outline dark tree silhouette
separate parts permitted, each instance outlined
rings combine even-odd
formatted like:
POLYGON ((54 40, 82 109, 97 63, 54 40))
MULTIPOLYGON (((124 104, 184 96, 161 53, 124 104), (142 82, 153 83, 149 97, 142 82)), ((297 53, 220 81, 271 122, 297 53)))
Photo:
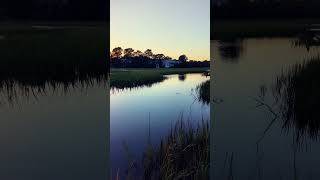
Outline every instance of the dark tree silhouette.
POLYGON ((182 63, 185 63, 188 59, 189 58, 185 55, 181 55, 178 60, 182 63))
POLYGON ((132 48, 128 48, 124 49, 124 57, 133 57, 134 49, 132 48))
POLYGON ((147 49, 144 53, 145 56, 149 58, 153 58, 153 53, 151 49, 147 49))
POLYGON ((320 12, 318 9, 320 6, 320 1, 316 0, 211 0, 211 11, 215 13, 211 13, 211 19, 223 19, 227 18, 238 19, 246 18, 250 19, 273 18, 289 18, 293 19, 298 18, 305 18, 320 17, 320 12))
POLYGON ((111 57, 111 59, 116 58, 118 59, 122 57, 123 51, 124 50, 120 47, 117 47, 113 49, 111 55, 110 59, 111 57))

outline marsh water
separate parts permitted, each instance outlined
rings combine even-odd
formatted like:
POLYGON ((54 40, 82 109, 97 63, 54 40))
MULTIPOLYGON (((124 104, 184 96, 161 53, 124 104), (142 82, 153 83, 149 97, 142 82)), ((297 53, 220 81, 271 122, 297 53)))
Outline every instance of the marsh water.
POLYGON ((108 94, 105 75, 107 71, 106 61, 101 50, 105 48, 102 41, 105 33, 104 28, 79 28, 39 29, 27 25, 15 26, 1 26, 0 31, 0 128, 0 179, 32 180, 53 179, 69 180, 71 179, 86 180, 90 179, 103 180, 107 178, 107 138, 108 94))
POLYGON ((194 125, 200 124, 204 120, 209 120, 209 105, 197 100, 196 87, 210 78, 200 73, 196 74, 174 75, 167 75, 164 81, 154 84, 150 87, 139 87, 131 89, 111 89, 110 94, 110 144, 111 148, 110 159, 113 178, 117 173, 125 177, 126 172, 130 166, 129 163, 133 161, 141 167, 143 154, 149 142, 155 147, 159 145, 161 139, 165 139, 174 125, 181 119, 194 125))
MULTIPOLYGON (((307 125, 309 119, 306 118, 302 121, 285 124, 285 120, 281 117, 276 117, 275 113, 284 109, 277 109, 277 99, 273 95, 274 85, 281 74, 294 66, 320 56, 320 46, 307 46, 297 42, 297 37, 291 37, 247 38, 243 37, 230 40, 219 39, 211 41, 211 54, 214 60, 213 75, 214 87, 211 91, 215 98, 223 99, 223 103, 213 103, 214 113, 212 118, 214 128, 212 150, 214 150, 214 179, 235 179, 240 180, 257 179, 320 179, 320 143, 318 139, 319 132, 318 125, 319 121, 315 121, 311 126, 307 125), (312 136, 308 133, 312 131, 312 136)), ((304 107, 306 111, 312 107, 304 107)), ((310 93, 306 91, 304 95, 310 93)), ((297 113, 293 111, 287 113, 297 113)), ((293 118, 299 115, 295 114, 293 118)))

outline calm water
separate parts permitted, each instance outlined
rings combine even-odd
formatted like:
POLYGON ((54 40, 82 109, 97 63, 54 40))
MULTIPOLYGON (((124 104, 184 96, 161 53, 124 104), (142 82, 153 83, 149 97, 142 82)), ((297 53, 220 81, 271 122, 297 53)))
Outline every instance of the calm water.
MULTIPOLYGON (((296 142, 296 131, 292 128, 283 128, 283 122, 279 118, 272 124, 262 140, 258 144, 257 142, 272 120, 274 115, 263 107, 256 107, 257 103, 253 98, 258 97, 260 92, 259 88, 263 85, 269 90, 274 82, 276 77, 281 73, 282 69, 290 68, 293 64, 300 63, 313 57, 317 57, 320 53, 320 48, 315 46, 309 49, 305 47, 293 45, 294 38, 271 38, 267 39, 259 38, 249 38, 249 39, 226 41, 211 41, 211 53, 214 58, 214 88, 212 91, 215 97, 224 100, 219 104, 214 104, 214 147, 214 175, 216 179, 236 179, 240 180, 255 179, 319 179, 320 175, 320 141, 305 136, 303 142, 296 142)), ((265 101, 272 107, 273 98, 267 90, 265 101)))
POLYGON ((106 178, 106 149, 107 133, 106 129, 107 125, 107 107, 108 109, 107 92, 105 86, 96 83, 85 89, 80 88, 70 89, 67 93, 61 88, 53 89, 49 87, 45 90, 46 94, 34 93, 38 96, 36 98, 32 95, 28 98, 20 96, 14 103, 8 104, 4 91, 0 91, 2 103, 0 106, 0 142, 1 146, 0 155, 0 179, 11 179, 22 180, 59 179, 63 180, 78 179, 86 180, 91 179, 102 180, 106 178))
POLYGON ((72 179, 79 180, 105 180, 107 176, 107 147, 108 107, 108 92, 104 82, 107 67, 103 49, 107 49, 104 43, 105 27, 91 30, 82 28, 74 29, 35 29, 30 26, 20 25, 16 26, 0 27, 0 133, 0 179, 13 180, 68 180, 72 179))
POLYGON ((150 87, 145 87, 128 90, 111 90, 110 95, 110 113, 111 117, 110 128, 111 158, 112 174, 115 175, 118 170, 123 174, 128 167, 128 161, 127 154, 132 154, 134 158, 138 163, 142 162, 142 155, 147 145, 150 130, 150 137, 152 145, 156 146, 160 141, 160 139, 166 137, 172 125, 179 120, 182 114, 186 121, 189 121, 194 124, 198 124, 202 119, 209 119, 209 105, 204 104, 195 99, 196 93, 195 88, 203 82, 210 79, 200 74, 186 74, 184 78, 178 75, 169 75, 167 79, 162 82, 154 84, 150 87), (124 144, 129 148, 129 152, 125 151, 124 144))

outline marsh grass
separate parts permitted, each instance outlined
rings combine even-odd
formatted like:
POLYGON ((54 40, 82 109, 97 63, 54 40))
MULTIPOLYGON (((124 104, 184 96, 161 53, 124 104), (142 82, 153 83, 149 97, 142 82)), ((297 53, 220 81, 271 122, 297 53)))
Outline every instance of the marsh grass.
POLYGON ((8 102, 12 102, 20 96, 24 96, 45 94, 49 86, 52 90, 61 87, 66 91, 72 88, 91 86, 94 82, 105 82, 108 77, 108 64, 105 41, 103 42, 105 31, 105 27, 101 26, 80 27, 38 28, 33 28, 30 24, 26 25, 10 25, 1 26, 0 31, 0 35, 4 37, 0 42, 0 93, 3 97, 7 97, 8 102))
POLYGON ((200 101, 206 103, 204 104, 209 104, 210 102, 210 80, 208 80, 204 82, 197 86, 197 88, 196 88, 198 92, 197 93, 197 97, 198 95, 197 99, 200 101))
POLYGON ((111 69, 110 82, 110 84, 111 88, 115 88, 122 89, 138 87, 145 86, 151 86, 155 83, 161 82, 166 79, 165 75, 176 74, 198 73, 202 73, 207 71, 209 69, 207 68, 166 68, 150 69, 143 68, 139 69, 111 69))
POLYGON ((159 179, 197 179, 202 180, 208 179, 209 175, 209 150, 210 152, 209 141, 210 136, 209 133, 209 126, 207 122, 202 121, 202 123, 195 129, 189 124, 183 123, 181 119, 171 131, 167 138, 162 141, 160 147, 158 151, 159 171, 159 179))
MULTIPOLYGON (((196 126, 194 126, 189 123, 184 122, 182 117, 171 129, 166 137, 162 138, 159 146, 157 147, 152 146, 150 142, 147 145, 143 154, 143 158, 141 163, 143 174, 142 176, 132 176, 135 174, 137 165, 132 165, 137 161, 131 160, 129 161, 129 165, 126 177, 127 180, 172 180, 176 179, 183 180, 205 180, 209 179, 209 155, 210 151, 209 142, 210 135, 209 130, 209 125, 208 121, 203 120, 196 126)), ((116 179, 120 180, 119 175, 116 179)))
POLYGON ((277 77, 273 92, 275 97, 276 102, 278 102, 281 114, 282 119, 284 120, 283 127, 287 129, 293 127, 297 132, 297 140, 301 139, 306 135, 312 139, 318 139, 320 127, 320 122, 319 115, 318 111, 320 107, 320 58, 316 57, 306 61, 300 64, 296 64, 288 70, 282 72, 282 74, 277 77))

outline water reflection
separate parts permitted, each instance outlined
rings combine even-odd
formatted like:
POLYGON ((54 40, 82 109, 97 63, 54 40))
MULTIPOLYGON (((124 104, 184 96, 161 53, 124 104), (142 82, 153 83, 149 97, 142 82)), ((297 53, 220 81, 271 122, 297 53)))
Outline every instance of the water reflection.
POLYGON ((237 62, 243 51, 243 44, 242 40, 238 39, 231 39, 227 40, 219 40, 218 42, 219 46, 219 53, 222 58, 223 56, 224 61, 226 62, 233 63, 237 63, 237 62))
MULTIPOLYGON (((149 87, 144 86, 127 90, 122 90, 117 92, 111 93, 110 97, 111 111, 111 157, 113 177, 115 178, 118 172, 121 179, 124 179, 131 175, 138 177, 143 176, 143 170, 155 169, 157 170, 149 173, 157 173, 159 169, 163 164, 160 157, 160 163, 156 166, 146 166, 150 163, 155 161, 153 158, 158 157, 156 153, 158 149, 161 145, 161 140, 163 139, 163 148, 171 147, 171 141, 166 141, 167 137, 171 137, 170 129, 180 120, 184 119, 187 124, 189 123, 195 127, 195 131, 202 120, 209 120, 209 105, 195 100, 196 95, 194 91, 198 85, 210 79, 198 72, 194 74, 185 74, 182 82, 180 74, 167 75, 165 80, 159 83, 156 83, 149 87), (129 166, 133 161, 140 166, 129 166), (154 147, 156 151, 152 151, 150 144, 154 147), (166 145, 165 141, 169 143, 166 145), (124 147, 124 141, 126 142, 124 147)), ((173 168, 177 167, 174 162, 181 162, 186 160, 185 157, 172 162, 173 168)), ((192 129, 187 128, 181 133, 188 132, 192 129)), ((170 149, 173 152, 180 152, 178 147, 176 150, 170 149)), ((207 151, 203 147, 202 151, 207 151)), ((177 168, 182 168, 182 165, 177 168)))
POLYGON ((65 94, 73 90, 84 91, 84 90, 94 86, 94 84, 102 84, 106 85, 106 81, 108 77, 107 67, 101 68, 100 64, 96 69, 91 66, 92 69, 88 68, 84 69, 79 69, 78 67, 68 68, 68 71, 64 71, 58 70, 55 72, 52 71, 47 73, 39 73, 35 71, 27 73, 12 73, 8 74, 4 72, 0 73, 0 104, 8 103, 12 105, 18 103, 20 99, 28 99, 32 96, 33 98, 37 99, 38 96, 44 96, 48 95, 48 92, 55 93, 57 89, 62 89, 65 94))
POLYGON ((292 46, 292 42, 297 37, 283 38, 251 38, 245 39, 245 53, 239 56, 236 64, 225 63, 225 57, 221 56, 218 41, 212 41, 211 52, 215 60, 214 73, 214 91, 210 92, 224 100, 221 104, 214 106, 214 133, 213 137, 214 147, 215 179, 275 179, 297 179, 307 177, 314 179, 319 178, 318 168, 320 161, 318 154, 320 147, 318 142, 319 130, 319 123, 317 119, 318 97, 317 90, 319 82, 317 77, 318 66, 314 61, 318 56, 320 47, 312 47, 309 52, 304 46, 292 46))
POLYGON ((268 102, 266 98, 269 89, 264 85, 260 86, 259 95, 255 100, 257 103, 257 107, 263 106, 272 116, 272 119, 264 131, 258 142, 260 142, 268 132, 277 119, 282 121, 282 128, 287 132, 292 130, 295 134, 295 139, 297 144, 301 144, 304 140, 309 139, 314 141, 318 140, 320 129, 320 123, 317 111, 320 106, 319 86, 320 80, 319 76, 320 64, 319 58, 313 58, 294 65, 287 69, 282 71, 282 73, 277 76, 274 83, 270 87, 271 91, 272 101, 268 102))
POLYGON ((186 77, 186 75, 184 74, 179 74, 179 76, 178 77, 180 81, 185 81, 186 77))
POLYGON ((106 148, 108 100, 105 85, 108 74, 108 67, 106 54, 105 26, 90 29, 82 28, 34 29, 29 25, 22 25, 18 24, 12 27, 5 24, 0 26, 0 34, 6 38, 0 39, 0 125, 0 143, 1 147, 0 154, 0 179, 32 180, 53 179, 67 180, 72 179, 82 180, 93 179, 102 180, 107 178, 106 172, 107 146, 106 148))

